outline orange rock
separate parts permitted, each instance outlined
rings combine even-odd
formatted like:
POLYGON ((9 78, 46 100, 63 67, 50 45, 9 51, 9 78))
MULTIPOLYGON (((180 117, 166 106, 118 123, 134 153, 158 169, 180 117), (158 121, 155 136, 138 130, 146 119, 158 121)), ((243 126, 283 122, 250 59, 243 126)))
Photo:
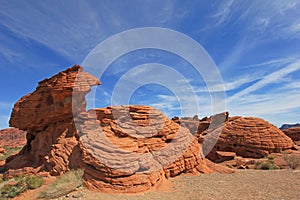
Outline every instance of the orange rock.
POLYGON ((49 79, 41 81, 34 92, 23 97, 15 104, 10 120, 10 126, 18 128, 22 130, 30 131, 34 130, 35 132, 42 131, 51 124, 63 121, 67 119, 72 119, 73 114, 84 112, 86 104, 85 95, 91 90, 91 86, 96 85, 100 85, 100 81, 95 77, 83 71, 82 67, 75 65, 75 66, 57 74, 49 79), (72 106, 77 109, 72 110, 72 106))
POLYGON ((235 158, 236 154, 235 152, 230 152, 220 151, 216 151, 216 160, 215 158, 214 162, 219 163, 224 161, 233 160, 235 158))
POLYGON ((294 128, 283 129, 282 131, 294 141, 297 142, 295 141, 300 141, 300 127, 292 127, 294 128))
POLYGON ((21 173, 40 173, 54 175, 59 175, 71 169, 83 168, 85 172, 84 177, 86 186, 91 189, 104 191, 131 192, 136 192, 148 190, 154 185, 169 177, 175 176, 184 173, 208 173, 218 169, 218 165, 206 165, 207 160, 201 155, 201 147, 197 138, 192 135, 188 129, 180 126, 168 118, 158 110, 148 106, 114 106, 92 110, 86 112, 86 105, 85 96, 94 85, 99 85, 100 81, 94 76, 82 71, 82 67, 76 65, 48 79, 41 81, 34 92, 23 97, 15 104, 10 121, 10 125, 18 128, 27 131, 27 142, 24 148, 16 155, 9 157, 6 161, 5 167, 7 171, 5 176, 12 176, 21 173))
POLYGON ((73 116, 80 112, 85 112, 85 96, 90 90, 92 85, 99 85, 100 81, 95 77, 83 71, 82 67, 75 65, 75 66, 57 74, 49 79, 40 82, 38 86, 34 92, 23 97, 16 103, 13 109, 10 121, 11 126, 27 131, 27 144, 18 154, 8 158, 5 167, 9 169, 18 169, 29 166, 36 168, 41 167, 39 171, 47 171, 54 175, 59 175, 69 169, 69 158, 73 149, 78 143, 78 138, 76 128, 74 125, 73 116), (71 107, 74 106, 74 111, 71 107))
MULTIPOLYGON (((217 151, 233 152, 237 155, 245 157, 260 158, 265 156, 270 153, 281 152, 280 151, 294 148, 292 140, 288 137, 278 128, 264 120, 259 118, 249 117, 228 117, 228 112, 224 112, 213 116, 209 118, 206 117, 200 120, 196 118, 184 118, 180 119, 177 117, 173 118, 173 121, 190 130, 198 139, 199 143, 203 144, 203 152, 209 159, 218 162, 222 162, 221 156, 217 151)), ((294 128, 290 131, 286 129, 287 134, 293 135, 294 139, 300 135, 296 133, 299 128, 294 128)))
POLYGON ((216 139, 217 141, 212 151, 208 154, 208 158, 214 160, 215 155, 217 151, 230 151, 235 153, 240 156, 254 158, 260 158, 265 156, 271 153, 281 152, 283 150, 291 149, 294 145, 292 140, 288 137, 279 129, 273 125, 264 120, 259 118, 249 117, 233 117, 228 119, 225 123, 223 127, 222 126, 212 131, 208 130, 203 133, 205 139, 216 139), (215 134, 221 132, 221 135, 215 134))
POLYGON ((192 136, 188 129, 181 127, 154 108, 147 106, 116 106, 92 110, 86 113, 80 114, 77 123, 79 129, 81 143, 79 149, 83 150, 82 161, 76 160, 71 159, 70 165, 74 168, 84 168, 87 187, 97 190, 107 191, 113 189, 119 192, 137 192, 146 190, 163 179, 162 177, 171 177, 176 176, 182 173, 193 173, 197 172, 206 173, 213 172, 210 168, 206 166, 206 160, 201 155, 201 148, 196 138, 192 136))

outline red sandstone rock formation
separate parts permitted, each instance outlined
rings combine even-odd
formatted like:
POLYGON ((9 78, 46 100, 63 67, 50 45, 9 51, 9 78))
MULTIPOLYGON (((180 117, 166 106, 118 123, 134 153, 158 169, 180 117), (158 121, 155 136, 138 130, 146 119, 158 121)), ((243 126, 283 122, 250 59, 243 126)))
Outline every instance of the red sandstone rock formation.
POLYGON ((210 130, 209 129, 204 132, 203 133, 204 138, 210 140, 215 140, 217 136, 217 142, 212 151, 208 154, 208 158, 213 160, 218 157, 216 157, 216 151, 230 151, 235 153, 240 156, 254 158, 260 158, 265 156, 271 153, 276 153, 285 150, 293 148, 294 145, 292 140, 288 137, 279 129, 273 125, 264 120, 259 118, 249 117, 232 117, 227 120, 224 125, 216 129, 210 130))
POLYGON ((204 118, 201 120, 189 118, 180 119, 175 117, 173 120, 182 126, 186 127, 199 138, 199 143, 203 144, 203 152, 210 159, 214 161, 220 162, 225 158, 217 152, 233 152, 240 156, 254 158, 261 158, 271 153, 280 152, 284 150, 290 149, 294 147, 292 140, 285 135, 281 130, 262 119, 251 117, 234 117, 228 118, 228 112, 215 115, 209 118, 204 118))
POLYGON ((38 87, 34 92, 23 97, 15 104, 10 121, 10 125, 27 131, 27 143, 20 153, 7 159, 6 169, 11 169, 5 174, 9 177, 19 173, 24 169, 31 173, 48 172, 52 175, 59 175, 70 169, 82 168, 85 170, 84 177, 87 186, 92 189, 104 191, 133 192, 144 191, 165 178, 175 176, 181 173, 208 173, 212 171, 233 172, 228 169, 220 167, 209 162, 201 155, 201 147, 198 143, 198 139, 191 134, 188 129, 180 126, 155 109, 147 106, 122 106, 97 109, 86 112, 85 107, 85 96, 93 85, 99 85, 100 81, 95 77, 82 71, 81 66, 75 66, 39 83, 38 87))
POLYGON ((300 127, 295 127, 291 128, 285 129, 282 131, 294 141, 294 142, 299 141, 300 141, 300 127))
POLYGON ((186 128, 181 127, 169 119, 160 112, 155 109, 148 106, 121 106, 117 107, 111 107, 92 110, 87 113, 82 113, 77 120, 77 126, 80 133, 80 147, 76 150, 83 151, 80 157, 72 158, 71 166, 74 168, 85 168, 86 183, 90 188, 98 190, 107 191, 112 188, 120 192, 134 192, 147 190, 153 185, 163 180, 164 177, 172 177, 184 172, 196 173, 194 172, 208 173, 212 171, 206 164, 206 160, 200 155, 200 146, 197 141, 186 128), (83 159, 82 163, 77 159, 83 159))
POLYGON ((7 158, 6 168, 11 169, 16 169, 26 167, 40 168, 40 171, 48 171, 53 175, 58 175, 69 169, 69 158, 74 147, 78 145, 78 141, 77 132, 72 117, 80 112, 85 112, 86 101, 85 96, 90 90, 91 86, 100 84, 100 81, 95 77, 83 71, 80 66, 76 65, 75 66, 57 74, 51 78, 40 82, 38 86, 34 92, 21 98, 14 106, 10 121, 11 126, 27 131, 27 145, 15 156, 7 158))
POLYGON ((17 147, 24 146, 26 143, 26 132, 18 129, 16 128, 8 128, 6 129, 0 130, 0 145, 4 147, 14 148, 17 147))
POLYGON ((178 117, 174 117, 172 120, 177 123, 184 127, 188 128, 192 134, 197 136, 199 138, 202 134, 202 133, 208 129, 210 129, 212 130, 224 125, 224 124, 228 119, 229 113, 227 112, 223 112, 225 113, 220 113, 212 116, 210 117, 205 117, 199 120, 197 116, 196 118, 195 115, 193 118, 187 117, 179 119, 178 117))

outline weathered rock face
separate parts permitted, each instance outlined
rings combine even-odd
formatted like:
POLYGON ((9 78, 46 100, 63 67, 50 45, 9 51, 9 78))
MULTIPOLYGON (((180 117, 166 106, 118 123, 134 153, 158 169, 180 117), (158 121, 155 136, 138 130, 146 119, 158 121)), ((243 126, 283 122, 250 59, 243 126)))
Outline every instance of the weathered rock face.
POLYGON ((205 117, 199 120, 198 117, 189 118, 189 117, 182 118, 174 117, 172 120, 177 123, 184 127, 188 128, 192 134, 197 136, 198 138, 201 137, 202 133, 207 130, 210 129, 212 130, 224 125, 223 124, 228 120, 229 113, 227 112, 223 112, 225 113, 220 113, 212 116, 210 117, 205 117))
POLYGON ((199 138, 199 143, 203 144, 203 151, 207 158, 216 162, 220 162, 224 159, 220 152, 233 152, 240 156, 252 158, 259 158, 271 153, 279 152, 282 150, 291 149, 294 145, 291 139, 287 137, 281 130, 262 119, 251 117, 228 117, 228 112, 224 112, 213 116, 209 118, 204 118, 200 120, 192 118, 185 118, 181 119, 177 118, 173 118, 174 121, 182 126, 186 127, 199 138), (213 148, 205 149, 213 145, 213 148))
POLYGON ((252 158, 258 158, 263 157, 271 153, 281 152, 283 150, 291 149, 294 145, 292 140, 288 137, 280 130, 263 119, 251 117, 231 117, 225 122, 224 126, 213 130, 206 130, 203 134, 208 140, 213 139, 220 133, 219 137, 216 144, 213 149, 208 155, 208 158, 215 160, 216 151, 225 151, 234 152, 240 156, 252 158))
POLYGON ((18 128, 30 132, 34 131, 36 132, 44 130, 50 124, 68 119, 72 119, 73 114, 84 112, 86 108, 85 96, 90 90, 91 86, 100 84, 100 81, 95 77, 85 72, 83 72, 81 67, 77 65, 74 66, 48 79, 39 82, 38 86, 34 92, 23 97, 15 104, 10 121, 10 126, 18 128))
POLYGON ((11 116, 10 125, 27 131, 27 143, 20 153, 7 159, 5 167, 10 170, 5 175, 19 174, 22 168, 31 173, 48 172, 52 175, 59 175, 70 169, 82 168, 85 170, 84 177, 87 186, 92 189, 104 191, 133 192, 145 191, 155 184, 166 178, 178 175, 183 172, 198 173, 208 173, 212 171, 233 172, 209 163, 201 154, 201 147, 197 139, 187 129, 180 126, 155 109, 147 106, 120 106, 97 109, 86 112, 85 107, 85 97, 91 86, 100 84, 99 80, 95 77, 82 71, 81 66, 75 66, 50 78, 40 82, 36 90, 32 93, 22 98, 16 103, 11 116))
POLYGON ((300 141, 300 127, 295 127, 291 128, 285 129, 282 131, 294 141, 297 142, 295 141, 300 141))
POLYGON ((184 172, 187 173, 208 173, 212 171, 206 164, 206 160, 201 156, 200 147, 195 137, 185 128, 179 126, 160 112, 153 108, 148 106, 118 106, 92 110, 87 113, 82 113, 77 120, 77 125, 80 135, 81 149, 83 149, 82 157, 83 163, 75 159, 70 162, 73 168, 85 168, 86 183, 89 187, 98 190, 110 190, 113 184, 114 189, 120 192, 135 192, 150 189, 151 186, 165 178, 176 176, 184 172))
POLYGON ((75 66, 57 74, 51 78, 40 82, 38 86, 34 92, 21 98, 14 106, 10 121, 10 126, 18 128, 27 131, 27 145, 16 155, 7 159, 6 169, 16 169, 26 167, 40 168, 39 171, 48 171, 53 175, 57 175, 62 173, 68 169, 69 157, 73 149, 78 143, 76 135, 77 133, 73 120, 73 115, 85 111, 85 96, 90 90, 91 86, 100 84, 100 81, 95 77, 87 73, 82 71, 82 67, 75 65, 75 66), (72 110, 72 106, 77 109, 72 110))
POLYGON ((0 130, 0 145, 6 147, 12 148, 24 146, 26 143, 26 132, 18 129, 16 128, 6 128, 8 129, 4 129, 0 130))

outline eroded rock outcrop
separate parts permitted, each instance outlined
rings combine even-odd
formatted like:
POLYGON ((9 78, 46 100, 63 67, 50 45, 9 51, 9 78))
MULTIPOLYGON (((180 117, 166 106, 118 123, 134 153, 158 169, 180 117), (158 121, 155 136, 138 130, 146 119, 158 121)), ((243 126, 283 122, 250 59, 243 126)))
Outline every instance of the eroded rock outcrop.
POLYGON ((8 129, 4 129, 0 130, 0 145, 6 147, 12 148, 24 146, 26 143, 26 132, 18 129, 16 128, 6 128, 8 129))
POLYGON ((285 135, 282 131, 273 125, 262 119, 253 117, 228 117, 229 113, 225 112, 213 116, 209 118, 204 118, 200 120, 191 118, 177 119, 179 118, 172 119, 176 122, 187 128, 199 138, 199 143, 203 144, 203 151, 208 158, 213 161, 220 162, 224 160, 222 154, 228 154, 229 152, 233 152, 240 156, 252 158, 260 158, 272 153, 274 153, 293 148, 294 145, 291 139, 285 135), (214 148, 208 148, 212 146, 214 148))
POLYGON ((87 113, 82 113, 77 120, 78 129, 80 133, 81 149, 84 149, 82 156, 83 162, 72 162, 72 167, 84 168, 87 179, 86 183, 91 188, 99 190, 103 190, 110 189, 112 183, 115 190, 130 192, 143 191, 149 189, 153 185, 161 181, 165 178, 173 177, 182 173, 208 173, 213 171, 206 164, 206 160, 201 154, 201 149, 196 138, 192 136, 188 129, 181 127, 154 108, 147 106, 116 106, 92 110, 87 113))
POLYGON ((214 139, 218 137, 216 144, 213 149, 208 155, 209 158, 213 160, 216 154, 216 151, 225 151, 234 152, 240 156, 252 158, 260 158, 265 156, 271 153, 276 153, 285 150, 293 148, 294 145, 292 140, 283 133, 283 132, 273 125, 264 120, 259 118, 249 117, 240 117, 232 117, 227 120, 224 125, 216 129, 212 130, 207 130, 202 134, 204 138, 209 140, 214 139))
POLYGON ((49 79, 40 82, 34 92, 23 97, 16 103, 13 109, 10 121, 10 126, 18 128, 27 131, 27 142, 25 147, 16 155, 7 159, 6 169, 16 169, 26 167, 38 168, 38 171, 47 171, 53 175, 58 175, 69 169, 69 158, 73 149, 78 143, 77 132, 73 120, 73 116, 81 112, 85 112, 86 101, 85 96, 90 90, 92 85, 99 85, 100 81, 95 77, 83 71, 81 66, 75 65, 75 66, 57 74, 49 79))
POLYGON ((39 83, 34 92, 23 97, 15 104, 10 121, 10 125, 18 128, 27 131, 27 143, 20 153, 7 159, 6 168, 6 175, 18 174, 23 169, 31 173, 48 172, 52 175, 59 175, 70 169, 82 168, 85 170, 84 177, 86 185, 92 189, 104 191, 133 192, 144 191, 166 178, 178 175, 182 173, 208 173, 214 171, 229 173, 233 171, 208 162, 201 154, 201 148, 197 138, 192 135, 188 129, 180 126, 152 107, 146 106, 120 106, 97 109, 86 112, 85 96, 94 85, 99 85, 100 81, 95 77, 82 71, 81 67, 77 65, 39 83))
POLYGON ((226 121, 228 121, 229 114, 228 112, 224 112, 212 116, 210 117, 205 117, 199 120, 197 115, 196 114, 193 118, 189 117, 180 118, 176 117, 172 118, 173 121, 179 124, 184 127, 188 128, 192 134, 199 138, 200 138, 204 131, 209 130, 207 129, 213 130, 221 126, 223 126, 226 121))

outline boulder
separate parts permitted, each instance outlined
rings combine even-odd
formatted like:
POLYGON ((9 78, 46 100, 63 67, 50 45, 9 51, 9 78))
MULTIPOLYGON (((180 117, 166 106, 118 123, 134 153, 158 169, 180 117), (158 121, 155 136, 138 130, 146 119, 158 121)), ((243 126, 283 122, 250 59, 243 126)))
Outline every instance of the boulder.
POLYGON ((233 160, 235 158, 236 154, 235 152, 230 152, 220 151, 216 151, 216 157, 214 161, 217 163, 224 162, 224 161, 233 160))

